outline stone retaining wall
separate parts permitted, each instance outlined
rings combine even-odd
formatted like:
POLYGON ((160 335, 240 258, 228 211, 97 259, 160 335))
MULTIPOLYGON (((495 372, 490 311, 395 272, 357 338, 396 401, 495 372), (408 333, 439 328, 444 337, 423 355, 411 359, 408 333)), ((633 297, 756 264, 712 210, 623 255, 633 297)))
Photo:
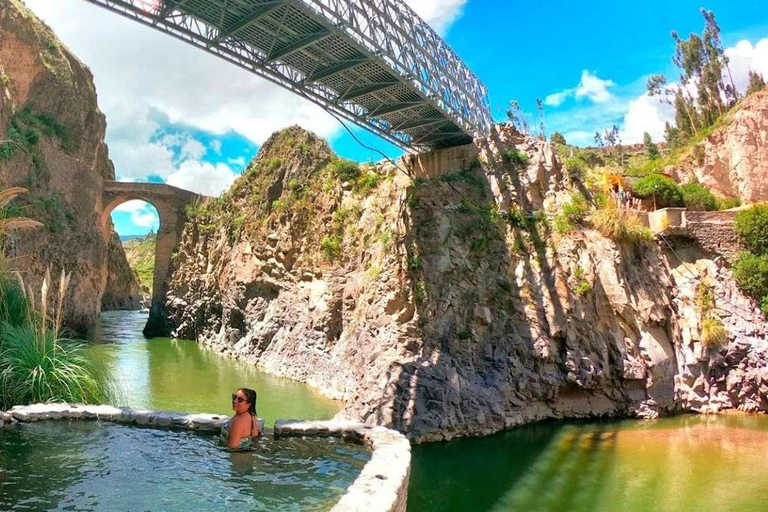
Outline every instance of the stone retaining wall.
POLYGON ((275 437, 299 436, 304 437, 340 437, 353 442, 362 443, 370 447, 373 452, 372 457, 353 484, 332 510, 332 512, 405 512, 410 478, 411 446, 407 438, 398 432, 382 427, 372 427, 357 423, 333 421, 319 422, 277 421, 274 430, 275 437))
MULTIPOLYGON (((405 512, 410 475, 411 448, 408 440, 401 433, 382 427, 373 427, 353 422, 331 421, 304 422, 277 420, 274 430, 275 437, 337 437, 353 443, 365 444, 373 451, 372 457, 353 484, 331 511, 335 512, 405 512)), ((229 417, 221 415, 173 413, 98 405, 42 404, 35 404, 26 406, 17 406, 6 412, 0 411, 0 429, 13 424, 60 419, 94 419, 122 424, 161 428, 217 432, 229 417)))

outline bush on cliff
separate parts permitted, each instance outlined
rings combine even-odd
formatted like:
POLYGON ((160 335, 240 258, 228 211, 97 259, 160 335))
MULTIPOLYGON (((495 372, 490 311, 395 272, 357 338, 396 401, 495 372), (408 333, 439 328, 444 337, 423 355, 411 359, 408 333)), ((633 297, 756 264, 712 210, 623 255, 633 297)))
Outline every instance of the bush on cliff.
POLYGON ((718 209, 718 203, 717 199, 711 191, 698 183, 684 184, 680 187, 685 205, 689 210, 696 211, 714 211, 718 209))
POLYGON ((734 278, 741 289, 747 294, 762 304, 764 313, 768 314, 768 294, 768 254, 758 255, 748 252, 741 252, 733 270, 734 278))
POLYGON ((734 228, 749 251, 755 254, 760 255, 768 254, 768 204, 761 204, 740 212, 736 215, 734 228))
POLYGON ((703 319, 701 331, 701 343, 706 347, 712 349, 719 349, 728 340, 728 332, 723 323, 719 318, 713 317, 703 319))
POLYGON ((654 198, 657 208, 676 207, 684 206, 683 194, 679 186, 671 179, 665 176, 658 174, 651 174, 637 181, 633 186, 633 191, 636 196, 643 198, 654 198))

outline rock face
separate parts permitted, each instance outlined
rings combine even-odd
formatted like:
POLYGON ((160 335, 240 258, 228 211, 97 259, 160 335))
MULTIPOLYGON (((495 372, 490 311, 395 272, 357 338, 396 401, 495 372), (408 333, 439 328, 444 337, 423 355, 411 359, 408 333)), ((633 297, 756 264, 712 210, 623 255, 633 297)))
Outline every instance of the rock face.
POLYGON ((768 90, 750 95, 737 111, 728 115, 722 128, 716 130, 700 144, 696 146, 680 167, 672 171, 679 180, 687 182, 700 182, 722 197, 738 197, 748 204, 768 200, 768 119, 768 90))
POLYGON ((114 231, 108 246, 108 259, 107 263, 108 271, 106 288, 102 297, 102 311, 123 310, 138 310, 142 308, 143 299, 137 277, 131 268, 119 237, 114 231))
MULTIPOLYGON (((4 142, 0 151, 0 178, 4 186, 22 186, 31 190, 17 205, 28 216, 44 222, 46 228, 16 234, 6 240, 6 265, 19 271, 33 289, 39 289, 46 268, 50 266, 55 276, 64 268, 73 275, 65 308, 65 322, 79 331, 95 321, 101 309, 103 294, 108 285, 108 260, 119 260, 120 249, 100 227, 102 181, 114 179, 114 171, 104 143, 105 119, 98 109, 91 73, 56 38, 50 30, 17 0, 4 0, 0 5, 0 138, 4 142)), ((131 276, 116 276, 110 282, 129 287, 131 276)), ((117 273, 125 260, 124 255, 115 268, 117 273)), ((116 301, 117 289, 107 293, 116 301)))
POLYGON ((487 434, 539 419, 612 415, 649 417, 680 410, 711 410, 735 407, 764 410, 766 322, 735 288, 726 270, 699 249, 688 249, 701 275, 681 275, 673 256, 654 244, 622 246, 589 229, 562 236, 551 232, 543 208, 554 213, 570 195, 570 185, 551 146, 504 128, 480 145, 479 162, 432 179, 412 179, 391 165, 373 167, 357 179, 337 163, 325 143, 296 127, 272 136, 244 175, 223 199, 204 205, 185 229, 167 304, 178 336, 195 339, 273 372, 307 382, 327 394, 347 401, 340 416, 399 429, 418 441, 487 434), (703 349, 700 340, 701 313, 691 292, 702 279, 712 279, 725 299, 716 305, 731 334, 723 351, 703 349), (743 321, 728 309, 731 301, 750 312, 743 321))

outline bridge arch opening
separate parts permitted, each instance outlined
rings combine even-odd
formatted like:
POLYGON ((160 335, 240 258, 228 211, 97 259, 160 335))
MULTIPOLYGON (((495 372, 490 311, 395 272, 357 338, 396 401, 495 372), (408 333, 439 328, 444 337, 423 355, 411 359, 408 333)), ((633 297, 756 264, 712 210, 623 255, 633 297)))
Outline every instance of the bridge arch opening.
MULTIPOLYGON (((109 232, 109 219, 119 238, 131 270, 134 274, 138 283, 138 300, 143 308, 148 308, 152 298, 155 278, 157 236, 160 229, 161 217, 159 210, 151 202, 140 199, 131 199, 117 198, 105 207, 102 219, 105 234, 109 232)), ((124 276, 125 268, 110 268, 110 279, 119 279, 124 276)), ((129 290, 120 289, 124 294, 129 290)))

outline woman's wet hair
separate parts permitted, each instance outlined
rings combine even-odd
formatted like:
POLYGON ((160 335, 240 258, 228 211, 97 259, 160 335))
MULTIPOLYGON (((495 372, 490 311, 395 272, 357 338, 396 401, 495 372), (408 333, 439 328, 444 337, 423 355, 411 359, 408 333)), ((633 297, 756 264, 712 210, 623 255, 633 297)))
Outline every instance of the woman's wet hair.
POLYGON ((246 388, 239 388, 238 391, 242 391, 249 403, 249 410, 248 408, 249 413, 253 415, 253 416, 257 416, 256 408, 257 394, 254 390, 246 388))

